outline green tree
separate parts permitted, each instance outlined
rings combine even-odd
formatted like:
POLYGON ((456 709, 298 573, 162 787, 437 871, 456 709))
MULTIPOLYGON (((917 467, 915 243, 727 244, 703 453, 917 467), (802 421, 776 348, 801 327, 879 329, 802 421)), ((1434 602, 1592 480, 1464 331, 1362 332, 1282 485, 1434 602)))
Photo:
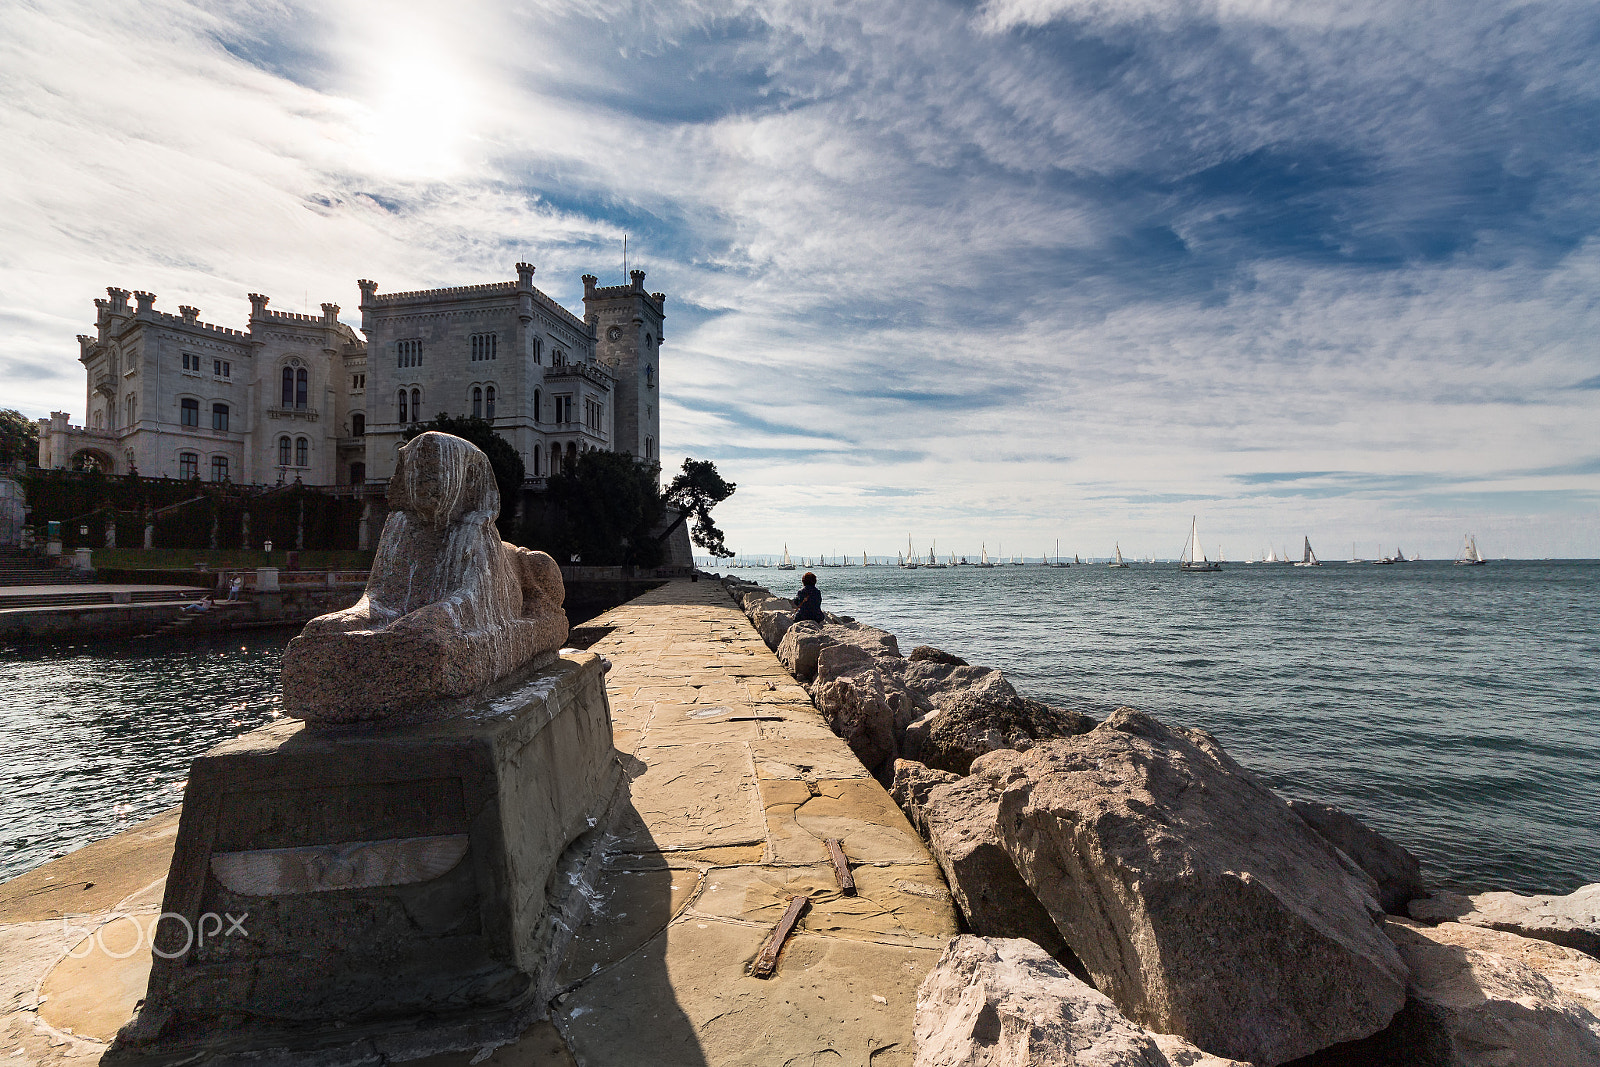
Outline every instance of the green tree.
POLYGON ((453 416, 441 413, 430 422, 413 424, 405 430, 403 436, 408 441, 425 432, 439 431, 465 439, 483 451, 490 461, 501 499, 500 527, 503 532, 509 529, 525 474, 523 459, 513 446, 496 432, 490 422, 482 418, 466 416, 453 416))
POLYGON ((660 541, 651 535, 664 519, 664 505, 658 488, 659 466, 638 462, 628 453, 593 451, 580 454, 571 466, 549 479, 543 529, 529 530, 531 547, 545 548, 565 564, 576 554, 586 565, 634 565, 650 567, 660 563, 661 553, 660 541))
POLYGON ((38 463, 38 424, 14 409, 0 410, 0 463, 9 464, 19 458, 25 460, 29 467, 36 467, 38 463))
MULTIPOLYGON (((699 461, 685 458, 681 471, 673 480, 664 494, 665 504, 680 511, 679 524, 693 516, 694 524, 691 530, 692 540, 718 558, 734 557, 735 552, 726 546, 724 533, 714 525, 710 509, 730 496, 736 491, 736 484, 722 479, 712 461, 699 461)), ((675 522, 661 537, 663 542, 676 526, 675 522)))

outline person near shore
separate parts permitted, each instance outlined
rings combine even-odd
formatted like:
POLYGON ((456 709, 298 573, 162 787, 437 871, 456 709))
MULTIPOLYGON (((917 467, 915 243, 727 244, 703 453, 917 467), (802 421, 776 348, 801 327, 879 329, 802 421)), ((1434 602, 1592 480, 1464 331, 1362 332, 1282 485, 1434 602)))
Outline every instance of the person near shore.
POLYGON ((237 602, 244 583, 242 576, 236 576, 230 581, 229 592, 227 598, 227 602, 237 602))
POLYGON ((197 601, 184 606, 181 611, 185 613, 203 613, 212 610, 213 606, 212 597, 208 596, 203 597, 197 601))
POLYGON ((821 606, 821 593, 816 587, 817 580, 815 574, 808 571, 802 577, 802 587, 793 600, 797 608, 795 618, 795 622, 810 621, 821 625, 825 621, 821 606))

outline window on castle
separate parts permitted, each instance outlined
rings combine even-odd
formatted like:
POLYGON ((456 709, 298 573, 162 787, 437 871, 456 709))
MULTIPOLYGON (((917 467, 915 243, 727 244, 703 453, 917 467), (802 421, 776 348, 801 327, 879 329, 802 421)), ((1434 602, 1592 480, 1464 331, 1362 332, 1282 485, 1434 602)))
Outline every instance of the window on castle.
POLYGON ((482 418, 482 389, 478 387, 474 387, 472 391, 471 408, 472 417, 477 418, 482 418))
POLYGON ((185 372, 196 373, 200 373, 202 365, 200 356, 196 354, 182 353, 182 368, 185 372))
POLYGON ((231 362, 218 359, 213 361, 213 370, 214 376, 222 378, 231 378, 231 362))
POLYGON ((212 429, 218 431, 227 431, 229 427, 229 405, 221 403, 212 403, 212 429))
POLYGON ((292 368, 285 367, 282 372, 281 406, 287 408, 293 406, 294 396, 294 373, 292 368))
POLYGON ((352 376, 352 382, 351 387, 352 391, 360 391, 364 390, 365 382, 365 374, 356 374, 352 376))
POLYGON ((287 466, 290 462, 290 439, 286 434, 278 439, 278 459, 277 461, 280 466, 287 466))
POLYGON ((648 351, 653 343, 651 335, 647 333, 645 336, 645 349, 648 351))
POLYGON ((103 413, 99 411, 96 411, 93 416, 92 427, 97 430, 103 428, 103 413))
POLYGON ((644 450, 646 459, 655 459, 655 445, 654 438, 647 436, 645 440, 645 446, 644 450))
POLYGON ((471 362, 497 360, 497 334, 487 333, 485 334, 474 334, 471 338, 471 362))
POLYGON ((307 407, 308 391, 308 373, 306 369, 302 368, 296 371, 296 388, 295 405, 298 409, 307 407))
POLYGON ((411 391, 411 404, 413 412, 413 418, 417 421, 421 421, 421 397, 419 389, 413 388, 411 391))
POLYGON ((301 467, 305 467, 309 465, 309 443, 307 438, 302 436, 296 439, 295 446, 295 465, 301 467))
POLYGON ((495 417, 496 403, 496 390, 494 386, 488 386, 486 389, 486 418, 492 421, 495 417))
POLYGON ((532 348, 532 353, 533 359, 536 364, 542 363, 542 339, 536 337, 533 339, 532 348))
POLYGON ((181 425, 188 427, 199 427, 199 400, 190 398, 181 399, 181 425))
POLYGON ((553 398, 554 410, 553 421, 558 424, 570 422, 572 418, 572 396, 558 396, 553 398))
POLYGON ((539 448, 535 448, 532 453, 533 468, 531 472, 532 476, 537 477, 541 476, 540 471, 542 452, 539 448))
POLYGON ((129 394, 125 399, 126 426, 132 429, 137 421, 137 403, 138 397, 134 394, 129 394))
POLYGON ((213 456, 211 460, 211 480, 215 482, 222 482, 228 480, 229 474, 229 461, 227 456, 213 456))
POLYGON ((600 432, 603 409, 601 402, 593 398, 585 398, 585 425, 598 434, 600 432))
POLYGON ((198 454, 190 452, 179 453, 179 478, 187 480, 198 477, 198 454))
POLYGON ((540 389, 535 389, 533 401, 533 409, 532 413, 534 421, 536 424, 542 420, 541 407, 542 395, 540 389))
POLYGON ((362 485, 366 482, 365 464, 362 462, 354 462, 350 464, 350 484, 355 485, 362 485))
POLYGON ((398 422, 405 425, 408 421, 408 395, 406 390, 401 389, 398 394, 398 422))
POLYGON ((655 373, 653 365, 647 364, 645 370, 645 374, 646 384, 648 388, 653 388, 655 384, 655 373))
POLYGON ((364 436, 365 430, 365 420, 364 413, 354 413, 351 417, 351 431, 352 435, 357 437, 364 436))
POLYGON ((408 339, 396 341, 397 367, 406 368, 418 367, 422 365, 422 343, 420 339, 408 339))

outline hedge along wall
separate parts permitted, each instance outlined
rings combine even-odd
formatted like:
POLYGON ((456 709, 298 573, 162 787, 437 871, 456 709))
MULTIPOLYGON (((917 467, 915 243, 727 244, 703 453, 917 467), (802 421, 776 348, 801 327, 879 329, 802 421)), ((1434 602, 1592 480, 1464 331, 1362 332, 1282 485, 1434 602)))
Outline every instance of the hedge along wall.
POLYGON ((154 521, 154 545, 161 548, 218 549, 259 548, 263 540, 272 539, 275 549, 355 550, 363 501, 330 495, 302 485, 269 488, 130 476, 110 477, 96 473, 36 469, 24 479, 32 524, 42 539, 48 521, 61 521, 64 548, 105 546, 107 521, 115 524, 115 544, 119 549, 142 548, 146 521, 154 521), (78 532, 86 524, 87 536, 78 532))

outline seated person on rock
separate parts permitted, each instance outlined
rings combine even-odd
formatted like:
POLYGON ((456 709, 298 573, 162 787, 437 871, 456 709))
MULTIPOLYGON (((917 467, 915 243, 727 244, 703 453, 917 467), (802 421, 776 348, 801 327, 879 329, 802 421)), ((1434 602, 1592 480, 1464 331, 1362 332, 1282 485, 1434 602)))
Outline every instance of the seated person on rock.
POLYGON ((793 599, 796 606, 795 622, 810 621, 821 625, 825 621, 821 606, 821 593, 816 587, 817 579, 814 573, 808 571, 802 577, 802 588, 793 599))

